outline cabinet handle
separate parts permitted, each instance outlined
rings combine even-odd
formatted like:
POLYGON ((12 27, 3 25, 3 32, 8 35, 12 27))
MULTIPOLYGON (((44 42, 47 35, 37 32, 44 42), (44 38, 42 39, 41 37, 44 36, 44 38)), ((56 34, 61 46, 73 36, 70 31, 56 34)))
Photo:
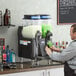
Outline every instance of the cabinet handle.
POLYGON ((50 76, 50 71, 48 71, 48 76, 50 76))
POLYGON ((44 76, 44 72, 43 71, 43 76, 44 76))

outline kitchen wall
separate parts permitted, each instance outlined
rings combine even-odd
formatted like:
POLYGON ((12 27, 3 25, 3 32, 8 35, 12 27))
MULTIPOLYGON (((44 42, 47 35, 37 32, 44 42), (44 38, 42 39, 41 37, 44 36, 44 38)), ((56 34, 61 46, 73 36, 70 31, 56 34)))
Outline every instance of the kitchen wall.
POLYGON ((9 27, 11 28, 3 27, 5 28, 1 27, 0 28, 0 37, 5 37, 5 41, 6 39, 5 44, 8 45, 6 44, 10 45, 11 50, 13 47, 16 53, 17 56, 18 53, 18 51, 17 46, 18 48, 17 41, 17 32, 18 26, 22 26, 23 24, 23 19, 22 19, 24 16, 24 14, 50 14, 51 18, 51 24, 53 28, 53 41, 64 41, 62 40, 67 41, 71 41, 69 34, 69 30, 71 25, 57 25, 57 0, 0 0, 0 11, 1 9, 4 15, 4 13, 6 8, 8 8, 11 12, 11 24, 13 24, 17 26, 15 27, 9 27))

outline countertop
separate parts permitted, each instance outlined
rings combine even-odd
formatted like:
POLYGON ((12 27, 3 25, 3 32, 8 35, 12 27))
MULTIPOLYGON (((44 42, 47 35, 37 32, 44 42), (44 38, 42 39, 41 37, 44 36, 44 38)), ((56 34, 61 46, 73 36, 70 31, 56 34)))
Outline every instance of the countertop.
MULTIPOLYGON (((42 70, 55 68, 59 68, 64 67, 63 64, 56 64, 52 65, 46 66, 41 66, 37 67, 39 66, 35 67, 26 67, 22 69, 21 68, 11 69, 4 69, 4 71, 0 71, 0 75, 3 74, 8 74, 21 72, 25 72, 38 70, 42 70)), ((27 66, 27 65, 26 64, 26 66, 27 66)))

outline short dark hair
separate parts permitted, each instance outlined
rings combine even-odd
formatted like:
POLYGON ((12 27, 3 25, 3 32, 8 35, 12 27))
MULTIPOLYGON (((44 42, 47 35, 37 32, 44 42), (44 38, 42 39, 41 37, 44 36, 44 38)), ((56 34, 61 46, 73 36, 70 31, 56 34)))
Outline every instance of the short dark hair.
POLYGON ((73 27, 73 33, 76 32, 76 24, 74 24, 70 27, 73 27))

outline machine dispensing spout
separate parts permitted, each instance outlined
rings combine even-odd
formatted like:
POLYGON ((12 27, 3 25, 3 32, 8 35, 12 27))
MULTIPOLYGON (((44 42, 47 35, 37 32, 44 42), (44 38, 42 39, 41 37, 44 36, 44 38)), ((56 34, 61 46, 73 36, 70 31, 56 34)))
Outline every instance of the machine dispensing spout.
POLYGON ((38 53, 39 44, 41 37, 42 39, 41 32, 38 30, 35 35, 35 39, 36 47, 35 56, 37 59, 38 53))
POLYGON ((45 46, 46 44, 49 48, 50 44, 52 47, 52 38, 51 38, 53 35, 51 31, 50 33, 49 29, 46 34, 45 41, 45 46))
POLYGON ((51 31, 50 33, 49 29, 46 34, 46 37, 44 37, 48 40, 50 40, 50 37, 54 36, 53 35, 51 31))
POLYGON ((35 37, 36 45, 38 48, 39 41, 42 37, 41 33, 39 32, 41 31, 37 31, 35 37))

